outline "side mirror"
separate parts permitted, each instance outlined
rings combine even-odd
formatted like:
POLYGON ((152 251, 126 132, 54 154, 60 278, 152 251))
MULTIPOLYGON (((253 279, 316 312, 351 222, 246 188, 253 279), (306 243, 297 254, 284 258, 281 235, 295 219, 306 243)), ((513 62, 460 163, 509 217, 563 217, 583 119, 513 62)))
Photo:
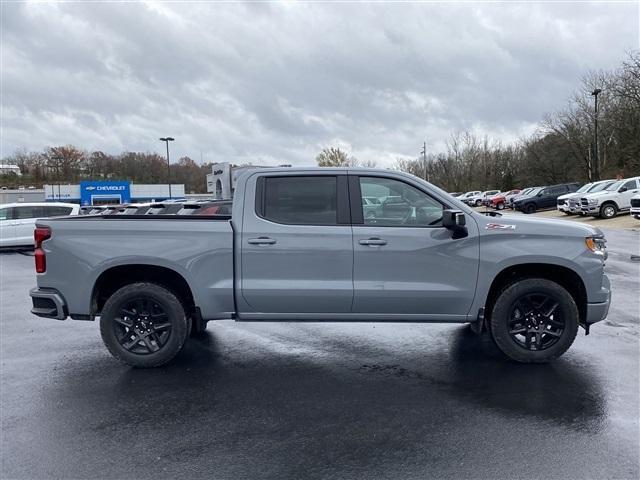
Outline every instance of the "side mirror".
POLYGON ((626 192, 628 189, 628 188, 624 186, 622 187, 617 191, 620 193, 626 192))
POLYGON ((459 210, 443 210, 443 226, 448 229, 453 231, 457 231, 465 228, 466 223, 466 219, 464 213, 459 210))
POLYGON ((443 211, 443 221, 442 219, 443 226, 449 230, 453 232, 452 238, 455 239, 466 237, 468 233, 466 226, 466 217, 462 211, 458 210, 447 209, 443 211))

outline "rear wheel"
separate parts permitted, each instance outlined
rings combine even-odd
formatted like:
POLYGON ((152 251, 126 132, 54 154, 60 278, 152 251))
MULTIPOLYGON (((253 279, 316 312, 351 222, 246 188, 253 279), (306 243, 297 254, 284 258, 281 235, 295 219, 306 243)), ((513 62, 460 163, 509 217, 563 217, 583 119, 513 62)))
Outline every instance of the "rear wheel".
POLYGON ((577 334, 579 323, 578 309, 572 296, 560 285, 550 280, 538 278, 530 278, 515 282, 503 290, 494 304, 489 325, 492 337, 500 350, 513 360, 524 363, 545 363, 562 355, 572 344, 577 334))
POLYGON ((142 282, 128 285, 117 290, 106 302, 102 310, 100 321, 101 336, 108 350, 115 358, 128 365, 144 368, 160 366, 172 360, 182 348, 190 328, 183 306, 174 293, 157 284, 142 282))
POLYGON ((600 217, 605 218, 612 218, 616 216, 618 211, 617 206, 613 203, 606 203, 601 206, 600 213, 600 217))

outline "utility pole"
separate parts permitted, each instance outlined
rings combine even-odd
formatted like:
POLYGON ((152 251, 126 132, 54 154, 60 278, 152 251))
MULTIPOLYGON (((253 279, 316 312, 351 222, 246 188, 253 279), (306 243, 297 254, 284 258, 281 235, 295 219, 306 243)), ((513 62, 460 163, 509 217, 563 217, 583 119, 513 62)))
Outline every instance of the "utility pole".
POLYGON ((165 142, 166 146, 167 167, 168 177, 169 197, 171 200, 172 196, 171 188, 170 169, 169 148, 169 142, 174 141, 175 139, 171 137, 165 137, 158 139, 161 141, 165 142))
POLYGON ((600 180, 600 168, 598 150, 598 94, 600 94, 602 90, 597 88, 590 94, 594 97, 594 160, 593 164, 594 176, 593 180, 600 180))
POLYGON ((426 140, 423 144, 423 147, 421 153, 423 157, 423 165, 424 179, 429 182, 429 176, 427 168, 426 149, 426 140))

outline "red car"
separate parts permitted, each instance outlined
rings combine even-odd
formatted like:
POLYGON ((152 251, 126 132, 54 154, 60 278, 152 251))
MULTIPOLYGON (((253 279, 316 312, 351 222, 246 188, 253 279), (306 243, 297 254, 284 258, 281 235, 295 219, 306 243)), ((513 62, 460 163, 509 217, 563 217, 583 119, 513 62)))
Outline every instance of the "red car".
POLYGON ((500 194, 494 196, 491 200, 491 206, 496 209, 500 210, 504 209, 506 205, 507 197, 519 194, 522 191, 519 189, 515 189, 508 192, 503 192, 500 194))

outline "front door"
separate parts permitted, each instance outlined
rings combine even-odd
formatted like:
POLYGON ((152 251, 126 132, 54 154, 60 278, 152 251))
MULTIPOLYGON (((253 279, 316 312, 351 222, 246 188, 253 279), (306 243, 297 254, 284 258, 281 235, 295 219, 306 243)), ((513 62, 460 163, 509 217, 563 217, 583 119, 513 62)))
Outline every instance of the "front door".
POLYGON ((479 257, 479 242, 477 226, 471 218, 467 223, 468 237, 453 240, 451 231, 442 226, 442 216, 444 205, 421 189, 419 184, 409 184, 406 180, 383 174, 370 176, 355 176, 350 179, 351 202, 361 208, 359 198, 377 198, 381 206, 375 217, 353 210, 354 280, 354 298, 353 313, 370 315, 376 318, 416 320, 460 320, 465 318, 473 301, 476 287, 479 257))
POLYGON ((13 207, 4 207, 0 209, 0 247, 5 246, 10 246, 15 245, 15 223, 12 218, 13 214, 13 207))
POLYGON ((242 318, 292 318, 297 319, 330 318, 330 314, 348 314, 351 310, 353 295, 352 273, 353 265, 352 231, 349 215, 347 177, 345 173, 307 176, 298 174, 290 175, 279 172, 273 175, 262 174, 251 177, 247 183, 241 240, 241 301, 246 303, 239 306, 242 318))

